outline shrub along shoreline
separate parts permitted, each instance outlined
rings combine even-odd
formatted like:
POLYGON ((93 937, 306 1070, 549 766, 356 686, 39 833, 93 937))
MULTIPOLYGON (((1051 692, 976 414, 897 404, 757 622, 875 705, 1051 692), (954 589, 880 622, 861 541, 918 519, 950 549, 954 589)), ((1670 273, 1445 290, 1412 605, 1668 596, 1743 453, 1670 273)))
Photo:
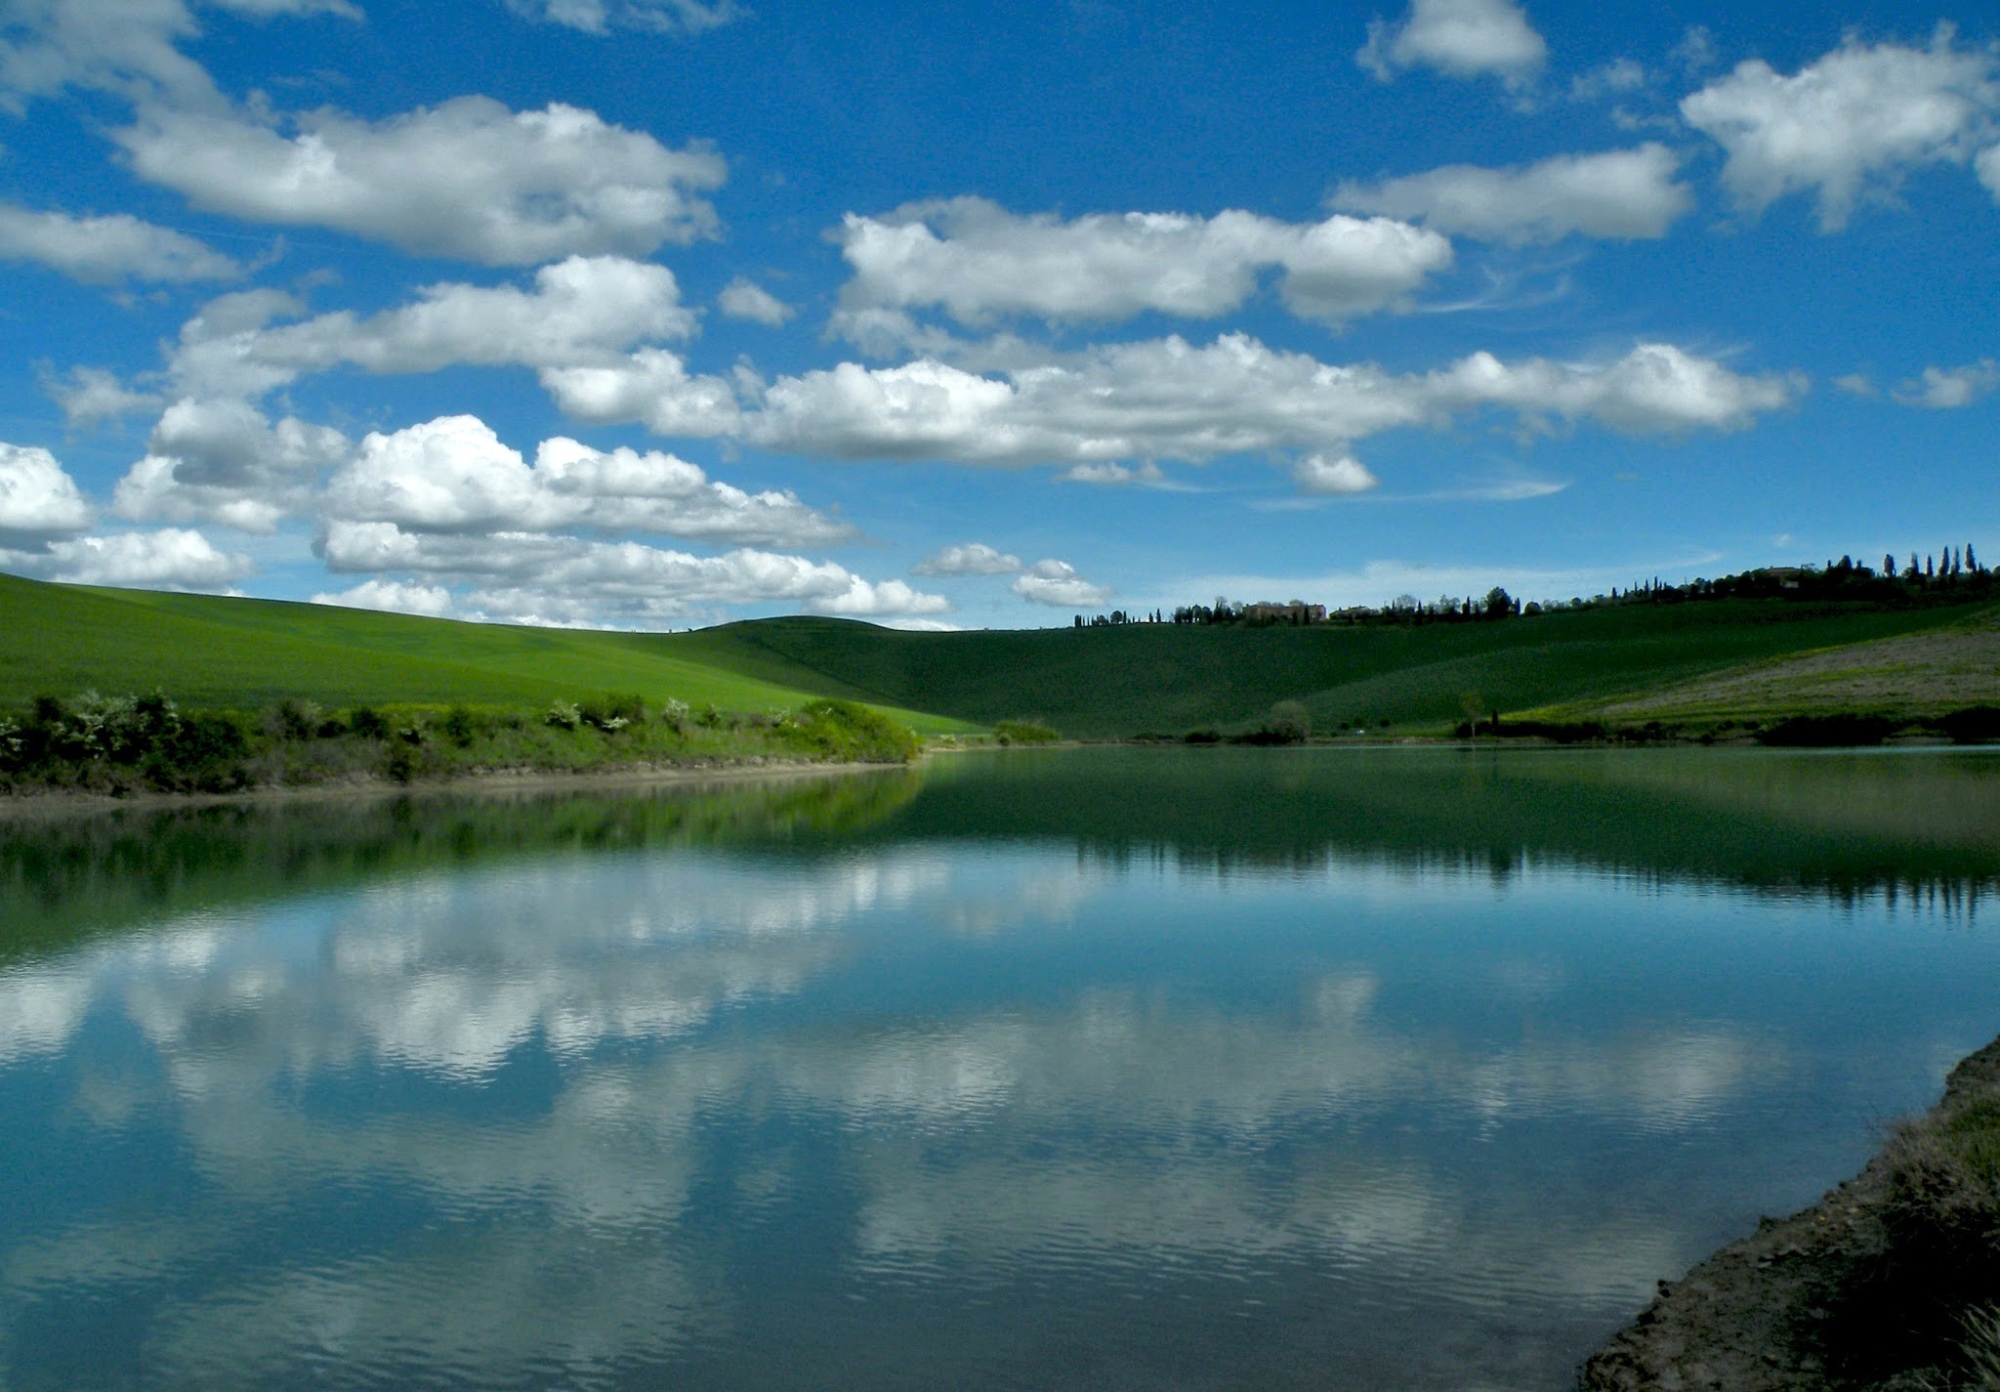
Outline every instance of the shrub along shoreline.
POLYGON ((164 694, 107 696, 89 691, 70 698, 39 697, 28 710, 0 717, 0 792, 19 794, 222 794, 378 780, 395 784, 428 783, 499 771, 560 774, 793 763, 908 763, 921 749, 915 733, 876 710, 848 701, 814 700, 788 711, 732 712, 670 700, 655 710, 634 694, 556 702, 542 710, 459 705, 391 705, 330 709, 292 698, 261 711, 183 710, 164 694))

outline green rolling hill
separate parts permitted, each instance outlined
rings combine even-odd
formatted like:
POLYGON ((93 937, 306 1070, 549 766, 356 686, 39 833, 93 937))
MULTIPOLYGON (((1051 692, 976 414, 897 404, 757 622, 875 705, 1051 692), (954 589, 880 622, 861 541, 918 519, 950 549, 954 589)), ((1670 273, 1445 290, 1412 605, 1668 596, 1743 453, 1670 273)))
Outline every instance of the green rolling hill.
MULTIPOLYGON (((789 709, 823 692, 720 667, 661 645, 663 636, 475 624, 298 603, 46 584, 0 574, 0 707, 19 707, 41 693, 65 696, 87 688, 116 693, 163 689, 185 705, 250 709, 301 696, 331 707, 391 703, 533 706, 609 692, 636 692, 656 703, 669 697, 734 710, 789 709)), ((960 728, 959 722, 900 710, 897 716, 929 733, 960 728)))
MULTIPOLYGON (((1038 718, 1073 736, 1091 738, 1246 727, 1281 699, 1301 699, 1321 732, 1351 723, 1409 729, 1448 727, 1465 718, 1468 702, 1504 713, 1633 695, 1794 655, 1953 629, 1997 606, 1905 609, 1768 600, 1727 600, 1676 605, 1604 607, 1484 623, 1315 628, 1151 625, 948 634, 891 632, 849 621, 803 618, 753 621, 649 640, 731 671, 871 702, 930 710, 980 724, 1007 718, 1038 718)), ((1784 691, 1766 693, 1764 711, 1783 710, 1784 691)), ((2000 672, 1987 685, 1988 699, 2000 699, 2000 672)))
MULTIPOLYGON (((756 620, 680 634, 634 634, 485 625, 282 602, 64 586, 0 576, 0 706, 20 706, 38 694, 164 689, 186 704, 255 708, 295 695, 329 705, 456 702, 518 706, 620 691, 745 711, 794 706, 813 696, 850 697, 891 711, 928 734, 990 726, 1001 719, 1039 719, 1074 737, 1094 738, 1252 727, 1277 700, 1303 700, 1322 732, 1346 723, 1413 731, 1452 726, 1468 712, 1624 705, 1746 671, 1770 672, 1855 645, 1921 640, 1929 651, 1989 629, 2000 605, 1907 608, 1762 599, 1604 607, 1479 623, 1317 628, 1149 625, 910 634, 852 621, 815 618, 756 620)), ((1904 690, 1873 661, 1871 705, 1923 709, 1925 690, 1904 690)), ((1783 712, 1790 682, 1762 679, 1731 713, 1783 712)), ((2000 674, 1951 684, 1952 701, 2000 700, 2000 674)))

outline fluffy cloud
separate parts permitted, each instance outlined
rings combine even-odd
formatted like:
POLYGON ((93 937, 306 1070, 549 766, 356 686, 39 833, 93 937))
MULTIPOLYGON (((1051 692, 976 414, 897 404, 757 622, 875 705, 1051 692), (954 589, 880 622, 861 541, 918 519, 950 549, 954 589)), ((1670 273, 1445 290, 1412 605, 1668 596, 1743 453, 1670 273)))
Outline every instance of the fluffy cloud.
POLYGON ((1990 358, 1952 369, 1926 367, 1920 379, 1899 384, 1894 393, 1895 399, 1903 404, 1936 409, 1954 409, 1968 406, 2000 386, 2000 364, 1990 358))
POLYGON ((0 551, 0 562, 10 569, 52 580, 88 584, 202 590, 224 588, 252 573, 256 567, 249 556, 219 552, 200 532, 167 527, 158 531, 86 537, 52 543, 42 552, 21 553, 0 551))
POLYGON ((6 28, 0 32, 0 85, 9 106, 19 111, 25 97, 48 94, 70 85, 107 89, 135 97, 172 98, 187 104, 214 100, 214 88, 204 69, 180 53, 175 44, 199 32, 193 17, 182 0, 18 0, 8 6, 6 28))
POLYGON ((1463 79, 1489 74, 1500 76, 1511 88, 1525 85, 1539 73, 1548 56, 1546 43, 1514 0, 1414 0, 1402 23, 1391 25, 1377 19, 1369 24, 1367 43, 1356 56, 1359 63, 1382 81, 1390 81, 1397 70, 1423 66, 1463 79))
POLYGON ((181 399, 168 408, 150 435, 147 454, 117 484, 112 507, 119 515, 137 520, 214 520, 245 531, 270 533, 282 517, 301 510, 320 474, 347 458, 351 445, 339 431, 286 417, 274 426, 262 412, 240 399, 181 399))
POLYGON ((2000 97, 1994 56, 1988 52, 1956 50, 1949 27, 1941 28, 1929 49, 1864 44, 1855 38, 1792 76, 1782 76, 1760 60, 1750 61, 1683 100, 1679 109, 1688 123, 1716 140, 1728 155, 1722 177, 1740 207, 1756 214, 1787 194, 1817 189, 1821 228, 1830 231, 1844 227, 1858 199, 1891 191, 1902 173, 1912 167, 1943 162, 1962 163, 1991 138, 2000 97))
POLYGON ((945 547, 915 566, 912 573, 925 576, 1007 575, 1019 573, 1024 565, 1017 556, 1003 553, 981 542, 945 547))
POLYGON ((964 197, 903 207, 881 219, 848 214, 838 237, 854 275, 842 293, 842 310, 851 315, 875 309, 939 307, 962 324, 979 325, 1013 313, 1067 322, 1124 320, 1149 310, 1190 318, 1212 318, 1240 307, 1256 290, 1260 270, 1281 268, 1280 291, 1287 305, 1299 314, 1334 321, 1384 308, 1403 298, 1453 261, 1450 243, 1437 234, 1383 218, 1361 220, 1338 215, 1316 224, 1290 224, 1234 210, 1208 218, 1177 214, 1096 214, 1065 222, 1049 215, 1017 216, 982 198, 964 197))
POLYGON ((1342 183, 1331 202, 1337 207, 1407 219, 1422 218, 1428 227, 1447 233, 1514 243, 1555 241, 1574 232, 1597 237, 1625 239, 1658 238, 1694 205, 1689 187, 1675 182, 1680 157, 1662 145, 1650 142, 1635 149, 1594 154, 1557 156, 1529 166, 1494 169, 1459 164, 1372 185, 1342 183))
MULTIPOLYGON (((184 0, 9 0, 0 37, 0 102, 18 111, 27 97, 51 93, 67 85, 96 88, 143 100, 165 100, 185 107, 220 104, 209 74, 177 49, 180 42, 197 36, 201 29, 184 0)), ((207 0, 212 7, 254 19, 327 14, 359 20, 362 12, 349 0, 207 0)))
POLYGON ((320 503, 325 516, 352 522, 380 522, 418 531, 468 533, 549 531, 587 527, 607 531, 635 531, 743 545, 807 546, 851 540, 855 530, 803 505, 791 492, 752 493, 709 479, 698 466, 668 454, 622 448, 605 453, 563 437, 542 442, 532 467, 474 416, 445 417, 390 434, 368 434, 351 462, 332 478, 320 503))
POLYGON ((715 231, 715 210, 698 195, 721 186, 726 171, 721 157, 702 149, 670 150, 646 134, 611 125, 590 111, 555 103, 540 111, 515 112, 486 97, 467 97, 374 123, 329 110, 293 118, 299 130, 289 137, 267 126, 221 112, 157 109, 117 136, 138 176, 179 191, 198 207, 253 221, 335 228, 423 255, 456 257, 491 264, 529 264, 572 255, 649 255, 665 242, 684 243, 715 231))
POLYGON ((1149 460, 1135 465, 1119 463, 1085 463, 1074 465, 1059 476, 1065 481, 1083 483, 1099 486, 1120 487, 1135 484, 1165 486, 1167 477, 1157 464, 1149 460))
POLYGON ((74 481, 47 449, 0 443, 0 543, 41 542, 79 532, 91 525, 91 510, 74 481))
POLYGON ((1056 607, 1089 608, 1101 606, 1116 593, 1111 588, 1087 582, 1070 564, 1054 559, 1044 559, 1036 562, 1017 577, 1010 588, 1016 594, 1027 600, 1056 607))
POLYGON ((411 585, 374 578, 341 592, 315 594, 310 601, 316 604, 436 617, 448 617, 453 607, 450 592, 441 586, 411 585))
POLYGON ((1293 477, 1302 493, 1318 495, 1351 495, 1369 491, 1379 486, 1379 479, 1356 459, 1345 455, 1330 458, 1323 454, 1312 454, 1298 461, 1292 468, 1293 477))
POLYGON ((607 615, 649 619, 676 617, 699 605, 792 604, 820 612, 872 617, 941 614, 951 609, 945 597, 919 592, 897 580, 873 585, 836 564, 747 548, 708 558, 629 542, 600 542, 577 537, 520 532, 475 536, 406 531, 392 522, 331 521, 316 548, 336 573, 398 573, 478 586, 466 604, 494 617, 565 623, 600 620, 607 615))
POLYGON ((560 407, 571 418, 595 424, 643 423, 656 433, 666 435, 709 436, 733 433, 741 427, 741 412, 731 382, 717 376, 689 374, 682 358, 662 348, 642 348, 612 365, 544 368, 539 379, 560 407))
POLYGON ((2000 146, 1994 146, 1981 153, 1976 160, 1976 170, 1980 180, 1994 196, 1996 201, 2000 201, 2000 146))
POLYGON ((301 309, 293 298, 269 290, 222 296, 184 326, 169 368, 189 391, 255 397, 307 374, 347 364, 374 373, 423 373, 458 364, 558 369, 591 362, 616 363, 626 347, 641 340, 685 335, 693 330, 693 317, 680 303, 673 273, 661 266, 619 258, 575 256, 536 271, 533 290, 448 283, 424 287, 416 303, 363 318, 347 310, 273 328, 271 321, 301 309))
POLYGON ((762 323, 772 327, 780 327, 796 314, 795 310, 759 286, 741 276, 730 282, 718 296, 718 307, 728 316, 762 323))
POLYGON ((44 389, 61 407, 70 426, 80 427, 142 411, 156 409, 161 405, 161 399, 156 393, 132 390, 107 370, 77 366, 65 375, 44 377, 44 389))
POLYGON ((698 0, 506 0, 509 9, 525 17, 600 35, 619 28, 688 35, 698 34, 742 18, 745 12, 729 0, 705 4, 698 0))
POLYGON ((85 284, 109 284, 129 280, 171 282, 232 279, 243 273, 239 264, 189 237, 124 214, 79 218, 56 212, 38 212, 0 202, 0 260, 37 262, 85 284))
POLYGON ((1486 408, 1510 409, 1532 425, 1548 418, 1593 420, 1620 432, 1674 434, 1696 429, 1737 430, 1794 400, 1804 385, 1792 377, 1743 375, 1667 344, 1643 344, 1609 365, 1576 365, 1533 359, 1510 365, 1483 351, 1430 374, 1394 375, 1372 365, 1335 366, 1233 333, 1201 348, 1176 338, 1103 346, 1072 358, 988 378, 929 358, 883 370, 851 363, 778 380, 767 389, 763 410, 745 423, 750 439, 769 447, 851 458, 934 459, 1001 465, 1099 463, 1135 458, 1209 459, 1231 453, 1305 448, 1342 452, 1356 440, 1395 428, 1446 424, 1459 414, 1486 408))

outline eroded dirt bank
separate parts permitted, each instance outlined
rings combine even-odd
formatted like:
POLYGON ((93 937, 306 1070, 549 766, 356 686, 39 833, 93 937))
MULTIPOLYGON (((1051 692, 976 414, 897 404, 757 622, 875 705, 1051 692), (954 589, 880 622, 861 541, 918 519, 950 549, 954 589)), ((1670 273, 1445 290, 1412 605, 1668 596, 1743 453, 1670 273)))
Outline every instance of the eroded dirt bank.
POLYGON ((1763 1222, 1756 1233, 1723 1249, 1675 1283, 1662 1282, 1659 1298, 1583 1365, 1578 1384, 1586 1392, 1705 1389, 1745 1392, 1817 1392, 1821 1389, 2000 1389, 2000 1343, 1991 1339, 1991 1307, 2000 1266, 2000 1231, 1995 1215, 2000 1179, 2000 1039, 1959 1063, 1935 1109, 1898 1129, 1862 1173, 1796 1216, 1763 1222))

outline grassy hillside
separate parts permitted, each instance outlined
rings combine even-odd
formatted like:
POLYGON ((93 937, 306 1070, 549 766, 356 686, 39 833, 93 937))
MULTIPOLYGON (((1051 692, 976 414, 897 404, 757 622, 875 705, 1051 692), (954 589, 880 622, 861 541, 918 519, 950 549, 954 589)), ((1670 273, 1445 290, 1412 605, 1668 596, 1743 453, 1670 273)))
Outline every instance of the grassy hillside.
POLYGON ((1951 624, 1915 633, 1768 659, 1634 694, 1572 703, 1529 714, 1535 719, 1635 724, 1650 720, 1703 724, 1764 718, 1775 712, 1798 715, 1849 713, 1881 715, 1896 720, 1937 716, 1970 706, 2000 704, 2000 610, 1986 608, 1959 616, 1951 624))
POLYGON ((1488 623, 1318 628, 1151 625, 950 634, 897 633, 842 620, 802 618, 755 621, 637 641, 755 678, 888 705, 916 707, 987 725, 1004 718, 1038 718, 1073 736, 1097 737, 1247 726, 1284 698, 1304 701, 1321 732, 1352 722, 1407 729, 1445 727, 1465 718, 1468 704, 1506 712, 1642 693, 1774 658, 1949 628, 1975 612, 1962 607, 1903 609, 1767 600, 1730 600, 1665 606, 1637 605, 1569 611, 1488 623))
MULTIPOLYGON (((0 707, 18 707, 40 694, 65 696, 88 688, 117 693, 163 689, 185 705, 260 708, 294 696, 328 705, 453 702, 530 707, 607 692, 636 692, 655 704, 669 697, 738 711, 795 707, 824 692, 709 665, 694 652, 671 652, 654 637, 463 623, 296 603, 55 585, 0 575, 0 707)), ((898 717, 927 731, 957 728, 956 722, 901 712, 898 717)))
POLYGON ((422 702, 528 706, 616 691, 749 711, 796 707, 815 695, 857 699, 889 710, 927 734, 1034 718, 1082 738, 1253 727, 1278 700, 1303 700, 1322 733, 1349 723, 1404 730, 1449 728, 1474 708, 1513 714, 1550 706, 1637 721, 1673 709, 1779 714, 1801 701, 1831 708, 1868 696, 1872 705, 2000 701, 2000 673, 1988 659, 2000 606, 1912 608, 1770 600, 1611 606, 1478 623, 1316 628, 1159 625, 909 634, 846 620, 797 618, 750 621, 686 634, 625 634, 480 625, 291 603, 58 586, 0 576, 0 706, 19 706, 37 694, 164 689, 186 704, 253 708, 300 696, 331 706, 422 702))

